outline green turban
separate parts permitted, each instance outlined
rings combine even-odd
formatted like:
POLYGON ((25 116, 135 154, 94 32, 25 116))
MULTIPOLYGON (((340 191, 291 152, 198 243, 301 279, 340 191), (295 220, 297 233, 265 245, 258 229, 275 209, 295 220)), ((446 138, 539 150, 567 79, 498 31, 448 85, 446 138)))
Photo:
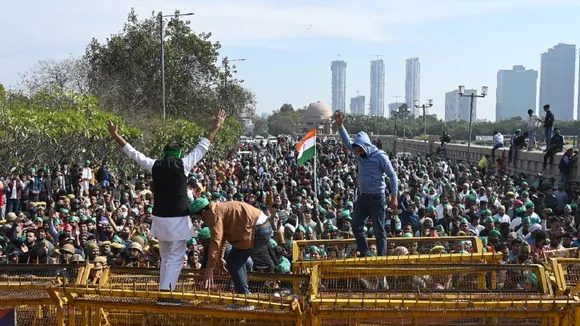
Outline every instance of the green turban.
POLYGON ((533 202, 529 202, 525 204, 525 207, 528 208, 533 208, 531 209, 535 208, 535 206, 533 202))
POLYGON ((188 246, 191 245, 197 245, 197 242, 195 238, 191 238, 187 240, 187 244, 188 246))
POLYGON ((198 231, 198 239, 201 240, 206 240, 210 239, 210 231, 209 227, 204 227, 198 231))
POLYGON ((525 217, 521 220, 522 224, 525 223, 531 223, 531 219, 529 217, 525 217))
POLYGON ((489 232, 489 236, 501 237, 501 233, 497 230, 493 230, 489 232))
POLYGON ((198 213, 207 206, 209 205, 209 200, 205 197, 201 197, 197 199, 190 205, 190 210, 192 214, 196 214, 198 213))

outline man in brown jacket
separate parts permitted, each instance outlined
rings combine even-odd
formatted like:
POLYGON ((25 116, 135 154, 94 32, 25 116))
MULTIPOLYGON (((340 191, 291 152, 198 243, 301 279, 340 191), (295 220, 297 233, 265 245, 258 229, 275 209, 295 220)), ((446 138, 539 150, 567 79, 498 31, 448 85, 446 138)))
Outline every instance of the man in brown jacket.
POLYGON ((205 286, 209 288, 213 286, 213 271, 216 267, 223 269, 222 251, 226 241, 231 244, 232 248, 225 262, 232 279, 236 292, 242 294, 249 294, 246 266, 246 262, 251 255, 254 249, 267 245, 273 233, 268 217, 260 210, 251 205, 242 202, 234 201, 221 203, 217 202, 210 202, 206 197, 200 197, 192 203, 191 208, 192 214, 201 216, 201 218, 210 229, 211 235, 207 258, 206 270, 204 278, 205 286))

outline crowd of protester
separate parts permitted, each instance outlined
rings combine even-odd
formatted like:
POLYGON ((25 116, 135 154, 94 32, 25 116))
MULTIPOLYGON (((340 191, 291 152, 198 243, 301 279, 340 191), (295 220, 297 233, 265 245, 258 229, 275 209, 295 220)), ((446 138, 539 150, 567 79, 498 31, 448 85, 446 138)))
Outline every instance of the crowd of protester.
MULTIPOLYGON (((389 155, 399 180, 399 189, 386 189, 398 194, 398 210, 388 209, 386 215, 387 236, 407 238, 428 237, 442 239, 427 249, 417 247, 416 243, 406 246, 397 246, 388 242, 388 255, 403 255, 450 252, 468 253, 473 250, 471 241, 453 245, 443 239, 447 236, 474 236, 482 239, 485 250, 503 253, 503 263, 527 264, 540 262, 546 251, 580 246, 577 232, 580 222, 580 190, 576 182, 562 182, 540 176, 528 181, 524 175, 508 175, 501 169, 484 169, 460 163, 451 165, 439 157, 431 158, 389 155)), ((81 165, 63 164, 53 169, 28 168, 25 172, 15 169, 0 179, 0 263, 90 263, 102 266, 158 267, 160 263, 158 241, 150 235, 153 202, 151 175, 138 172, 132 177, 119 178, 109 172, 106 162, 95 163, 88 160, 81 165)), ((268 216, 275 232, 268 246, 253 253, 247 264, 249 270, 268 272, 289 273, 293 259, 314 260, 357 256, 356 246, 301 246, 300 257, 292 257, 292 245, 295 240, 354 238, 351 223, 358 193, 355 155, 334 142, 317 139, 317 170, 315 175, 312 163, 297 166, 294 149, 297 139, 281 136, 276 143, 261 144, 241 143, 239 151, 222 160, 205 158, 189 173, 188 188, 190 200, 204 195, 211 201, 245 201, 263 210, 268 216)), ((183 259, 185 268, 202 269, 211 231, 199 220, 193 220, 197 235, 188 240, 183 259)), ((368 238, 375 236, 371 219, 364 228, 368 238)), ((370 252, 376 252, 376 247, 370 242, 370 252)))

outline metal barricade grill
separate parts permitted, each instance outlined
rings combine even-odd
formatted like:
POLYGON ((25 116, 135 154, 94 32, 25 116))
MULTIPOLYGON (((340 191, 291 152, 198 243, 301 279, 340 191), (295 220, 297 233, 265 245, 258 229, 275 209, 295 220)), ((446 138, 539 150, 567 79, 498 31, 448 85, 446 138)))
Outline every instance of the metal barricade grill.
POLYGON ((320 297, 327 295, 352 296, 358 293, 372 293, 378 296, 381 292, 394 293, 495 293, 499 294, 510 293, 550 294, 543 267, 539 265, 481 265, 467 264, 461 265, 405 264, 388 266, 380 265, 352 266, 343 266, 337 267, 322 265, 318 267, 319 282, 318 289, 320 297))
POLYGON ((68 320, 68 316, 64 308, 66 300, 58 290, 62 287, 79 281, 86 269, 78 265, 57 265, 9 264, 0 266, 0 309, 15 308, 18 318, 18 325, 52 326, 68 320))
POLYGON ((182 270, 175 292, 159 291, 159 270, 136 268, 94 268, 90 265, 0 265, 0 308, 15 308, 19 325, 47 326, 60 325, 154 326, 193 325, 235 326, 298 325, 359 326, 382 325, 473 325, 580 326, 580 258, 548 258, 547 265, 498 265, 501 255, 481 252, 466 254, 442 252, 436 254, 359 258, 296 262, 308 275, 248 274, 251 295, 233 295, 231 281, 227 275, 215 275, 216 287, 209 292, 202 287, 203 270, 182 270), (177 299, 184 301, 182 305, 162 306, 156 303, 160 300, 177 299), (254 307, 253 311, 232 309, 231 304, 254 307))
POLYGON ((139 268, 111 268, 105 270, 95 284, 64 286, 63 291, 67 298, 77 309, 83 321, 98 320, 105 321, 110 325, 170 325, 234 325, 243 320, 245 324, 256 325, 269 325, 274 321, 282 325, 295 325, 302 311, 301 303, 305 303, 305 296, 308 290, 310 278, 306 275, 248 274, 250 291, 255 294, 243 295, 233 294, 229 276, 215 274, 214 278, 215 288, 210 291, 203 288, 203 270, 183 270, 174 291, 160 291, 159 286, 159 270, 139 268), (164 299, 182 300, 181 304, 176 306, 159 305, 157 302, 164 299), (253 311, 232 309, 230 304, 236 304, 244 307, 253 306, 253 311))
MULTIPOLYGON (((387 255, 392 256, 396 247, 405 247, 411 255, 421 255, 430 254, 435 247, 443 247, 445 253, 460 253, 464 252, 475 253, 484 253, 482 242, 479 238, 470 236, 457 236, 459 237, 415 238, 389 238, 387 244, 387 255)), ((309 253, 316 248, 324 250, 325 256, 322 257, 323 260, 339 260, 357 257, 356 243, 355 239, 347 239, 335 240, 329 239, 327 240, 301 240, 292 242, 293 258, 293 262, 309 260, 309 253)), ((368 238, 369 245, 374 245, 376 241, 374 238, 368 238)))

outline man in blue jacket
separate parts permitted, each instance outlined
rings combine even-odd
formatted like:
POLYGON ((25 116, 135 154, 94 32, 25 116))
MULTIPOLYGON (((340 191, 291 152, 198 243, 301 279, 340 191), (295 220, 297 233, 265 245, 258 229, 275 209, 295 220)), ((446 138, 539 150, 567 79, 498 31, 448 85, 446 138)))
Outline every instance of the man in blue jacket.
MULTIPOLYGON (((390 182, 390 188, 395 190, 398 189, 398 182, 397 177, 390 160, 387 154, 372 144, 370 139, 365 132, 359 132, 352 143, 347 131, 343 126, 343 122, 345 117, 343 113, 338 111, 334 116, 335 121, 340 130, 340 135, 345 146, 357 156, 358 166, 358 177, 360 193, 354 208, 354 216, 352 224, 353 232, 355 236, 358 250, 362 256, 368 256, 368 244, 365 235, 364 228, 369 216, 372 220, 373 224, 374 235, 376 239, 377 256, 386 256, 386 240, 385 219, 387 202, 385 193, 386 187, 384 177, 384 173, 388 175, 390 182)), ((397 210, 397 192, 390 194, 389 206, 394 210, 397 210)))

